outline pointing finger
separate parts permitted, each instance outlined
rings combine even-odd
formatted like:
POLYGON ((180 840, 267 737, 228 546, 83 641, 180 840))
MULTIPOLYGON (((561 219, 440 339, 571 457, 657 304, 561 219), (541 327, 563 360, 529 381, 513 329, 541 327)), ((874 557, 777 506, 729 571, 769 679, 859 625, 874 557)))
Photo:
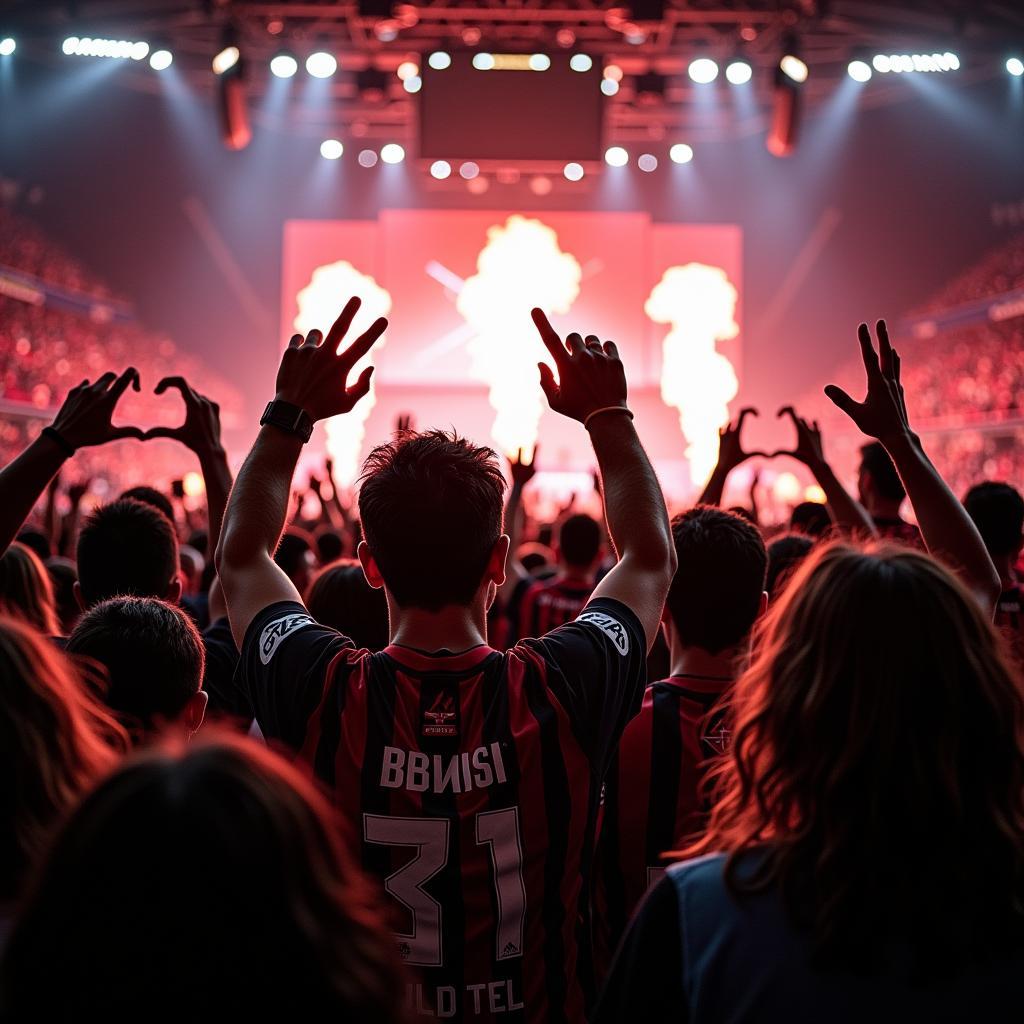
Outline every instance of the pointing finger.
POLYGON ((534 308, 531 312, 531 316, 544 344, 555 361, 556 366, 564 363, 568 353, 558 334, 551 325, 544 311, 539 308, 534 308))

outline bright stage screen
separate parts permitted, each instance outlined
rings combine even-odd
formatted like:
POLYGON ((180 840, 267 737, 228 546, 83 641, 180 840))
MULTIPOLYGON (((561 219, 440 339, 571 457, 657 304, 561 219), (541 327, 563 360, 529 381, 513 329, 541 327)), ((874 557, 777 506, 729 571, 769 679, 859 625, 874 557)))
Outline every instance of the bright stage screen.
POLYGON ((625 362, 638 426, 662 473, 675 473, 684 489, 707 475, 717 447, 717 431, 738 388, 741 346, 741 232, 737 226, 654 223, 645 213, 387 210, 374 221, 290 221, 284 227, 282 337, 317 326, 325 329, 353 292, 364 297, 363 323, 385 313, 392 323, 375 353, 375 397, 356 414, 329 423, 329 443, 342 476, 351 479, 370 444, 387 437, 398 413, 413 412, 417 426, 449 426, 507 452, 540 439, 545 470, 585 474, 594 463, 584 431, 547 410, 537 383, 536 363, 546 355, 528 316, 531 305, 545 307, 558 331, 592 333, 615 340, 625 362))

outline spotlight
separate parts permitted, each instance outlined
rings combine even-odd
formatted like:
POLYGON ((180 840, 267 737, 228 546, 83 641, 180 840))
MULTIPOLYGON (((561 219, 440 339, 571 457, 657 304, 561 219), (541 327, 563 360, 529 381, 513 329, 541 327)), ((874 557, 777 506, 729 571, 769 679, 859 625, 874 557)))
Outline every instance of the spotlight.
POLYGON ((438 180, 444 180, 451 176, 452 170, 450 163, 444 160, 437 160, 432 163, 430 169, 430 173, 432 177, 438 180))
POLYGON ((725 74, 728 81, 734 85, 740 85, 748 83, 752 79, 753 72, 750 64, 744 60, 734 60, 727 66, 725 74))
POLYGON ((365 168, 370 168, 376 165, 378 161, 378 155, 374 150, 368 149, 364 149, 358 154, 357 159, 358 164, 365 168))
POLYGON ((0 56, 8 56, 14 53, 16 49, 16 42, 14 38, 10 37, 6 37, 0 40, 0 56))
POLYGON ((431 68, 435 70, 445 70, 451 66, 452 60, 451 55, 444 51, 436 51, 431 53, 428 59, 428 63, 431 68))
POLYGON ((396 71, 397 76, 400 80, 404 81, 412 77, 417 77, 420 71, 419 66, 415 61, 404 61, 398 67, 396 71))
MULTIPOLYGON (((1024 76, 1024 61, 1018 57, 1011 57, 1006 60, 1005 65, 1007 72, 1013 76, 1018 77, 1024 76)), ((0 42, 0 52, 12 52, 3 50, 3 44, 0 42)), ((5 40, 4 42, 11 42, 13 45, 13 40, 5 40)))
POLYGON ((618 81, 612 78, 604 78, 601 83, 600 89, 604 95, 610 97, 616 95, 619 91, 620 87, 618 81))
POLYGON ((325 51, 318 51, 309 55, 305 64, 306 70, 311 76, 322 79, 330 78, 337 71, 337 60, 332 54, 325 51))
POLYGON ((581 53, 576 53, 570 59, 570 68, 574 71, 584 73, 591 70, 593 66, 593 60, 589 55, 581 53))
POLYGON ((173 60, 173 56, 171 52, 165 49, 161 49, 153 52, 149 59, 149 63, 152 68, 157 71, 161 71, 171 66, 173 60))
POLYGON ((692 161, 694 154, 692 147, 684 143, 678 143, 671 146, 669 154, 671 159, 674 163, 681 164, 685 164, 692 161))
POLYGON ((483 71, 488 71, 493 69, 495 65, 495 59, 493 54, 480 52, 474 55, 472 59, 472 65, 476 70, 483 71))
POLYGON ((544 196, 551 193, 553 186, 550 178, 544 175, 538 175, 531 178, 529 185, 530 189, 535 195, 544 196))
POLYGON ((954 71, 960 69, 960 60, 956 54, 948 51, 944 53, 920 54, 876 54, 872 61, 873 69, 879 73, 944 72, 954 71))
POLYGON ((847 71, 849 76, 854 80, 861 83, 866 82, 872 78, 872 67, 862 60, 853 60, 848 65, 847 71))
POLYGON ((719 71, 718 65, 714 60, 705 57, 699 58, 691 62, 688 69, 688 74, 692 81, 699 84, 707 84, 712 82, 717 78, 719 71))
POLYGON ((606 150, 604 157, 607 164, 613 167, 620 167, 624 166, 628 163, 629 157, 628 153, 623 147, 617 146, 612 146, 606 150))
POLYGON ((489 188, 489 180, 485 177, 475 177, 467 181, 467 188, 470 193, 475 195, 479 195, 487 192, 489 188))
POLYGON ((387 164, 397 164, 402 162, 405 158, 405 150, 401 145, 394 143, 388 143, 382 147, 380 154, 381 160, 387 164))
POLYGON ((603 74, 604 78, 613 80, 620 83, 624 75, 622 67, 616 64, 608 64, 605 68, 603 74))
POLYGON ((295 57, 290 54, 284 53, 280 53, 273 57, 270 63, 270 70, 275 77, 285 79, 293 77, 297 73, 298 67, 298 63, 295 57))
POLYGON ((537 72, 543 72, 549 70, 551 64, 551 60, 549 56, 545 54, 535 53, 529 57, 529 64, 530 70, 537 72))
POLYGON ((418 93, 422 87, 422 79, 417 75, 405 79, 402 84, 405 91, 411 94, 418 93))
POLYGON ((564 177, 568 180, 574 182, 581 180, 584 176, 584 169, 578 162, 571 162, 566 164, 563 170, 564 177))
POLYGON ((320 148, 320 153, 322 157, 328 160, 337 160, 344 154, 344 146, 338 139, 327 139, 322 142, 320 148))
POLYGON ((459 169, 459 174, 463 179, 470 180, 477 178, 480 172, 479 165, 472 161, 467 161, 462 164, 459 169))
POLYGON ((658 165, 657 157, 649 153, 643 153, 638 159, 637 163, 640 170, 649 173, 657 169, 658 165))
POLYGON ((65 55, 70 55, 122 59, 143 60, 149 53, 150 48, 148 43, 141 41, 120 40, 86 37, 81 38, 72 36, 63 41, 62 50, 65 55))
POLYGON ((217 53, 212 62, 212 68, 215 74, 220 75, 224 74, 233 68, 239 63, 240 57, 240 51, 237 45, 232 44, 224 47, 217 53))
POLYGON ((808 68, 805 62, 797 56, 790 53, 788 53, 781 58, 779 66, 781 71, 790 79, 794 82, 801 84, 807 80, 809 72, 808 68))

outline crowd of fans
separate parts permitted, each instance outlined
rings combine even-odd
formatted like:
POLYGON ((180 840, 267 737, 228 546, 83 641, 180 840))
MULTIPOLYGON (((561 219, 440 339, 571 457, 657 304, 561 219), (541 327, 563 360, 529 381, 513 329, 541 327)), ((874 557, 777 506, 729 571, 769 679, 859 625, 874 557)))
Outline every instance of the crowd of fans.
POLYGON ((527 514, 536 458, 508 463, 454 433, 415 429, 407 418, 369 454, 355 505, 344 500, 330 468, 295 490, 297 461, 317 421, 346 413, 368 393, 372 370, 349 376, 387 326, 381 319, 355 340, 346 336, 359 305, 352 299, 330 330, 290 339, 258 437, 234 480, 222 445, 219 403, 178 374, 159 384, 185 405, 181 427, 143 427, 126 413, 141 381, 137 368, 92 366, 42 431, 0 471, 0 653, 3 825, 0 853, 0 1015, 16 1018, 339 1014, 346 1021, 1014 1020, 1024 951, 1024 649, 1019 580, 1024 500, 1010 482, 979 477, 959 501, 912 430, 915 394, 884 324, 860 327, 861 382, 825 393, 861 435, 855 494, 833 469, 818 423, 789 408, 794 448, 827 501, 797 505, 783 534, 762 530, 756 509, 720 507, 730 473, 754 456, 742 443, 747 409, 721 431, 719 461, 697 505, 671 516, 628 409, 627 373, 612 342, 555 332, 539 309, 532 316, 550 357, 538 380, 550 407, 587 431, 599 469, 600 521, 568 507, 551 523, 527 514), (172 446, 203 477, 206 508, 199 520, 152 475, 148 456, 135 462, 134 486, 87 511, 58 474, 119 440, 172 446))

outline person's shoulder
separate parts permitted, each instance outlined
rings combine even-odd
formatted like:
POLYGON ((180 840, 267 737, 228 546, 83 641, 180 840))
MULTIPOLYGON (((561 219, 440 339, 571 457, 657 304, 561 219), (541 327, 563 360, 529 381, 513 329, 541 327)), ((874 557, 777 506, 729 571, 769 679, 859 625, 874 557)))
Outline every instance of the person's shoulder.
POLYGON ((710 853, 705 855, 684 860, 670 866, 667 870, 667 875, 679 890, 690 888, 725 888, 724 874, 727 857, 725 853, 710 853))

